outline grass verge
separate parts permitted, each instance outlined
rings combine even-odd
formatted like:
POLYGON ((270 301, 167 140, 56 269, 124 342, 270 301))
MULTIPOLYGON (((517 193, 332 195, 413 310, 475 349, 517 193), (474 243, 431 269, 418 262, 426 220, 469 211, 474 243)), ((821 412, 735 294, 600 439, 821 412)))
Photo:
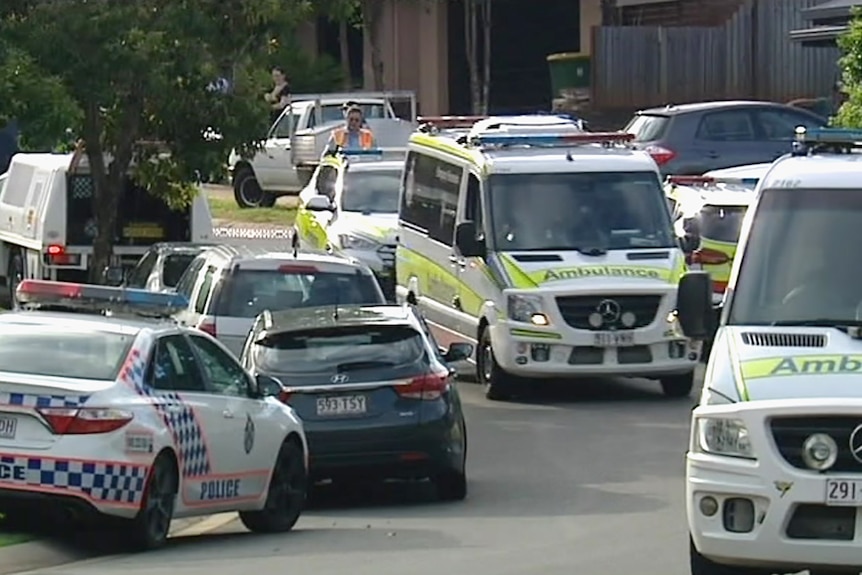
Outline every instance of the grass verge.
POLYGON ((25 533, 11 533, 3 531, 3 515, 0 513, 0 547, 12 545, 25 542, 33 539, 33 536, 25 533))
POLYGON ((296 209, 292 207, 277 205, 271 208, 255 208, 243 209, 238 207, 233 199, 210 197, 209 202, 211 213, 214 219, 240 223, 268 224, 288 227, 293 225, 296 209))

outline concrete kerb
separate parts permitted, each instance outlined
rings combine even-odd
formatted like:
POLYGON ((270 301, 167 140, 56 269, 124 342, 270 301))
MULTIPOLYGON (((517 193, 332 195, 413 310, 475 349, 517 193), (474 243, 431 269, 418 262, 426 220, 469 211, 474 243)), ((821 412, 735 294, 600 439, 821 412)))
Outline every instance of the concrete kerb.
MULTIPOLYGON (((71 543, 55 540, 45 540, 41 539, 0 547, 0 575, 9 575, 58 566, 69 563, 93 558, 97 553, 76 548, 71 543)), ((171 535, 180 534, 188 531, 207 520, 207 516, 185 519, 177 519, 172 522, 171 535)))

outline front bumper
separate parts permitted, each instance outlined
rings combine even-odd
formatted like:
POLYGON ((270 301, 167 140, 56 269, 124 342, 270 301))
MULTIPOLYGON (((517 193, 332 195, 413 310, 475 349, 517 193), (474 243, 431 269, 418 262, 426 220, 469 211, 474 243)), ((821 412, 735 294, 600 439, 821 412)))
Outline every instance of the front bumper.
POLYGON ((550 321, 548 326, 540 326, 499 317, 490 327, 495 359, 504 370, 514 375, 535 378, 550 378, 582 375, 593 376, 631 376, 656 378, 693 372, 698 363, 701 344, 687 339, 680 333, 671 314, 675 306, 675 286, 651 291, 610 289, 576 292, 538 290, 527 295, 541 295, 543 302, 543 311, 550 321), (591 329, 584 316, 595 306, 593 300, 600 301, 614 298, 630 303, 633 310, 637 305, 638 322, 633 329, 591 329))
MULTIPOLYGON (((828 479, 862 480, 862 463, 856 473, 822 473, 794 466, 778 452, 776 437, 770 423, 780 417, 800 416, 812 419, 839 414, 857 418, 862 423, 862 400, 831 400, 807 399, 792 401, 760 401, 729 405, 700 407, 695 412, 695 417, 706 415, 739 419, 746 424, 756 460, 746 460, 691 451, 687 454, 686 475, 686 501, 688 525, 695 546, 700 554, 715 562, 729 565, 771 568, 781 572, 794 572, 808 568, 861 568, 862 560, 859 550, 862 543, 862 499, 849 506, 826 505, 828 479), (752 502, 754 521, 741 532, 725 514, 735 503, 728 500, 747 500, 752 502), (708 496, 718 502, 718 511, 709 517, 701 508, 702 502, 708 496)), ((839 443, 839 449, 850 447, 839 443)))

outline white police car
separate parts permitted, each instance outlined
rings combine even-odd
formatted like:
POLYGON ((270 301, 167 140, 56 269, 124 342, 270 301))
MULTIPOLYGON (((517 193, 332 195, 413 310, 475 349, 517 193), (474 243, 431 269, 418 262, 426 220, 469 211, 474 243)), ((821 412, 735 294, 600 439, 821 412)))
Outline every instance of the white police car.
POLYGON ((301 513, 306 494, 307 445, 302 424, 290 407, 279 401, 280 383, 268 377, 253 378, 222 345, 206 333, 155 318, 128 318, 129 314, 165 317, 188 304, 182 295, 25 279, 17 290, 21 305, 40 308, 0 314, 0 511, 10 522, 37 509, 70 511, 73 516, 118 519, 128 533, 126 538, 135 549, 153 549, 166 541, 171 519, 237 510, 245 526, 255 532, 282 532, 291 529, 301 513))

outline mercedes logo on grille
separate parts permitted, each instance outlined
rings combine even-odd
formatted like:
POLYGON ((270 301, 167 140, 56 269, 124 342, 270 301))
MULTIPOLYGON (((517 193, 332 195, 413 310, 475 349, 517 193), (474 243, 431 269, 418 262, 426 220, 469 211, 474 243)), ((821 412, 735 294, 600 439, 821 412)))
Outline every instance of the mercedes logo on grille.
POLYGON ((862 463, 862 425, 858 425, 853 431, 849 439, 849 445, 852 456, 857 462, 862 463))
POLYGON ((621 311, 619 304, 613 300, 607 299, 601 301, 596 308, 596 312, 600 315, 604 323, 612 323, 620 319, 621 311))
POLYGON ((331 377, 331 382, 335 384, 341 384, 346 383, 349 379, 349 377, 345 374, 336 374, 331 377))

